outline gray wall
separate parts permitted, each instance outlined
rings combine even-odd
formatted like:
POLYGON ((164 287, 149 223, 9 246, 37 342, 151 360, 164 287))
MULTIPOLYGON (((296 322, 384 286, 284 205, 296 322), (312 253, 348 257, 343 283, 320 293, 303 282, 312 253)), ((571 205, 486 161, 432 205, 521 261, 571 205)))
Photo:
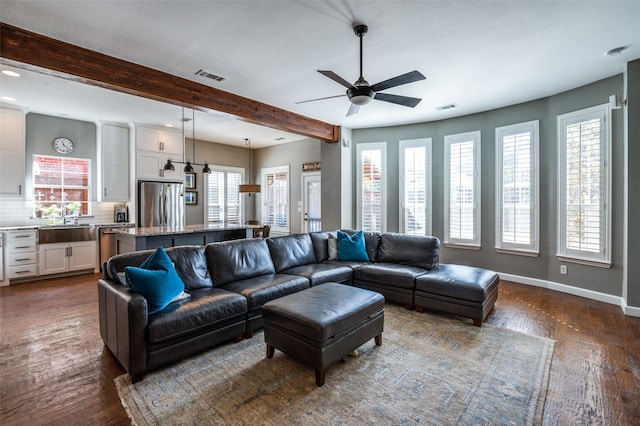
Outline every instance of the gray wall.
POLYGON ((32 113, 27 113, 26 118, 26 155, 25 159, 26 195, 26 200, 32 200, 33 189, 32 182, 32 167, 33 155, 63 156, 52 149, 52 141, 58 137, 66 137, 72 140, 75 145, 74 152, 65 156, 76 158, 91 159, 91 185, 90 189, 91 201, 96 201, 97 197, 97 128, 96 123, 32 113))
MULTIPOLYGON (((321 141, 313 139, 306 139, 285 144, 259 149, 254 152, 253 168, 255 173, 253 179, 253 183, 261 183, 260 173, 262 168, 282 166, 289 165, 290 177, 290 233, 297 233, 301 232, 301 213, 297 210, 298 202, 302 200, 302 194, 301 190, 302 182, 302 167, 303 163, 314 162, 321 161, 321 141)), ((260 205, 261 195, 252 195, 256 203, 255 217, 260 221, 261 215, 260 205)))
MULTIPOLYGON (((399 231, 399 191, 398 148, 400 140, 431 137, 433 162, 433 234, 443 240, 444 235, 444 135, 481 130, 481 248, 477 251, 442 247, 441 257, 442 263, 459 263, 489 268, 500 272, 552 281, 608 294, 621 296, 622 260, 623 175, 623 118, 621 110, 612 111, 613 161, 612 269, 585 266, 572 263, 568 264, 568 275, 560 275, 560 262, 556 259, 557 234, 557 168, 556 119, 557 115, 607 103, 610 94, 622 94, 623 83, 622 74, 580 88, 543 99, 462 117, 433 122, 391 127, 353 130, 353 144, 383 141, 387 142, 387 231, 399 231), (497 253, 495 249, 495 127, 538 119, 540 124, 540 256, 536 258, 497 253)), ((355 171, 355 147, 353 148, 352 165, 355 171)), ((354 215, 356 210, 354 199, 354 215)))
MULTIPOLYGON (((195 158, 194 155, 193 146, 191 138, 185 141, 185 147, 186 157, 191 160, 193 156, 198 164, 206 162, 211 166, 217 165, 231 167, 236 167, 248 169, 249 165, 249 150, 246 148, 227 145, 199 140, 195 140, 195 158)), ((196 190, 198 194, 198 204, 185 206, 185 221, 187 225, 194 224, 201 224, 205 223, 204 184, 204 176, 201 172, 203 166, 193 166, 196 173, 196 190)), ((244 194, 245 200, 245 218, 252 219, 254 210, 253 201, 254 197, 248 197, 244 194)))

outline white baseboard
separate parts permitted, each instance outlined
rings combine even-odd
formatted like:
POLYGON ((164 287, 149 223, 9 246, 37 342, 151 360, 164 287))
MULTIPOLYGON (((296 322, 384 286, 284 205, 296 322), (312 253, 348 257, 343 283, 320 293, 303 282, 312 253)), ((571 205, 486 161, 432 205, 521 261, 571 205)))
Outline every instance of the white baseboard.
POLYGON ((640 307, 627 306, 626 301, 621 297, 572 286, 540 279, 527 277, 504 273, 499 273, 500 278, 508 281, 545 288, 590 299, 599 301, 615 305, 620 306, 624 314, 629 316, 640 317, 640 307))

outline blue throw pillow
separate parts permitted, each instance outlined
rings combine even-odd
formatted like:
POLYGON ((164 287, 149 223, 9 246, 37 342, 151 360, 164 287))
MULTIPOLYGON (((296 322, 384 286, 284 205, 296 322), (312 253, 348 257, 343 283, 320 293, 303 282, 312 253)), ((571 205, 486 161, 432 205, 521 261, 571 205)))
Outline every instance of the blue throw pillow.
POLYGON ((161 246, 157 250, 138 267, 125 267, 125 275, 128 286, 134 291, 143 295, 147 301, 149 314, 157 312, 163 309, 177 296, 184 290, 184 284, 178 275, 170 259, 161 246))
POLYGON ((348 261, 370 261, 367 253, 363 231, 359 231, 352 235, 350 235, 342 231, 337 231, 337 260, 348 261))

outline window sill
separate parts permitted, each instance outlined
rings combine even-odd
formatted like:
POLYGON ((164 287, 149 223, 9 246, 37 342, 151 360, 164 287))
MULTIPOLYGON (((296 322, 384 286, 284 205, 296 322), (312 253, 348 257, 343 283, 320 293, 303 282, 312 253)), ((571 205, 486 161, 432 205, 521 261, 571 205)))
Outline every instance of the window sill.
POLYGON ((559 261, 563 262, 579 264, 589 266, 597 267, 606 269, 610 269, 612 265, 611 262, 584 259, 564 256, 560 255, 556 255, 559 261))
POLYGON ((445 241, 444 246, 448 248, 454 248, 459 249, 472 250, 477 251, 481 249, 481 246, 477 245, 464 244, 456 243, 446 243, 445 241))
POLYGON ((535 251, 526 250, 508 249, 496 247, 496 252, 503 254, 515 255, 531 257, 539 257, 539 252, 535 251))

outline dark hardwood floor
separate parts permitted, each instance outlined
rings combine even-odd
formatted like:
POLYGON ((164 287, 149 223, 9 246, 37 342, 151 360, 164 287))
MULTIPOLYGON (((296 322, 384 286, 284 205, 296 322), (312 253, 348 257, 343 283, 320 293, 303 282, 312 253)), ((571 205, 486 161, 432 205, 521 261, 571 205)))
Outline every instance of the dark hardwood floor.
MULTIPOLYGON (((129 420, 120 402, 112 379, 125 372, 103 345, 99 334, 96 280, 99 274, 27 283, 0 288, 0 425, 66 424, 128 424, 129 420)), ((619 307, 531 286, 502 282, 498 301, 487 322, 499 326, 556 340, 543 424, 589 424, 640 425, 640 318, 625 317, 619 307)))

